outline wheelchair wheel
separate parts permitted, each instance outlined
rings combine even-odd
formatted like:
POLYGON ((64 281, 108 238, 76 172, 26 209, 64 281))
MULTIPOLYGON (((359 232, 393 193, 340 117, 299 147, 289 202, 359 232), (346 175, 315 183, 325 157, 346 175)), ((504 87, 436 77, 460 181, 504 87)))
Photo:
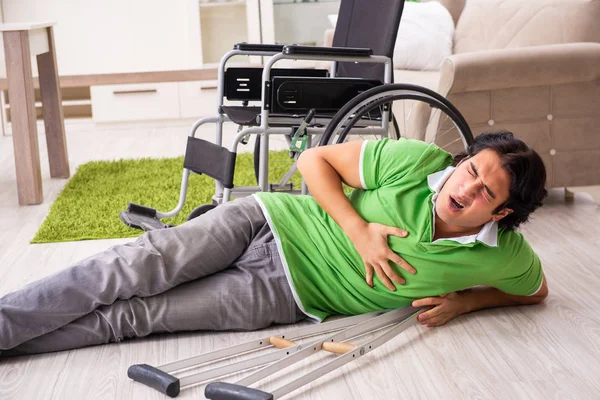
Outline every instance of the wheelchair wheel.
POLYGON ((419 86, 404 84, 391 84, 376 87, 362 93, 344 106, 333 118, 322 137, 319 145, 324 145, 343 142, 362 138, 369 128, 357 128, 360 124, 372 111, 380 108, 387 104, 391 104, 401 137, 414 138, 434 143, 454 155, 463 152, 473 141, 473 137, 469 127, 464 118, 460 113, 447 99, 435 92, 419 86), (362 132, 357 137, 354 132, 362 132))
POLYGON ((187 220, 188 221, 189 221, 211 210, 216 207, 216 204, 204 204, 197 207, 188 215, 187 220))

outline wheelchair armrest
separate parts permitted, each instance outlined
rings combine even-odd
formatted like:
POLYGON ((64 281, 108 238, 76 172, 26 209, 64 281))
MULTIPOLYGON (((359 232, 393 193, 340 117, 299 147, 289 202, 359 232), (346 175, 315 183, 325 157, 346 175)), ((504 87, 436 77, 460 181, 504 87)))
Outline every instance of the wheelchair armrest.
POLYGON ((234 44, 233 50, 247 51, 268 52, 281 53, 285 45, 271 44, 251 44, 245 42, 234 44))
POLYGON ((334 47, 304 46, 296 45, 285 45, 282 52, 287 55, 308 55, 331 56, 354 57, 370 57, 373 53, 372 49, 366 48, 356 48, 334 47))

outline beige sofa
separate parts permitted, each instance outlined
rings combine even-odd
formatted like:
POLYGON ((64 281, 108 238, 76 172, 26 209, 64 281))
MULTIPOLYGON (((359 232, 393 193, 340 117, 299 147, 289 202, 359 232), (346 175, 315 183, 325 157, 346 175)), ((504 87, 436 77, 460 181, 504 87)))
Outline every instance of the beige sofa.
MULTIPOLYGON (((417 71, 395 70, 395 81, 419 84, 435 90, 449 99, 465 116, 474 134, 491 129, 508 129, 523 139, 539 152, 547 166, 549 187, 556 187, 600 185, 600 0, 450 0, 441 0, 456 21, 453 55, 445 59, 440 71, 417 71)), ((424 139, 422 124, 429 117, 428 110, 422 109, 412 113, 409 136, 424 139)))

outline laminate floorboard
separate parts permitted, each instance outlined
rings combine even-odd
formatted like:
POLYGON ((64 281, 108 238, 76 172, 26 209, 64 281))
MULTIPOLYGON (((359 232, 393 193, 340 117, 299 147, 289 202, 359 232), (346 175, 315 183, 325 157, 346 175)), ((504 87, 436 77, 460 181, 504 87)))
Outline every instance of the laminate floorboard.
MULTIPOLYGON (((440 328, 412 327, 377 350, 296 391, 286 398, 326 400, 353 399, 600 399, 600 295, 600 210, 593 198, 600 199, 598 188, 577 188, 573 200, 565 200, 563 189, 552 189, 546 203, 521 230, 541 259, 550 288, 549 298, 542 305, 490 309, 462 316, 440 328)), ((274 327, 261 332, 206 332, 160 335, 108 345, 50 354, 0 359, 0 400, 95 399, 166 399, 164 395, 130 380, 125 373, 131 364, 142 363, 158 365, 279 332, 290 327, 274 327)), ((18 207, 11 136, 0 136, 0 297, 35 280, 67 267, 76 261, 129 239, 87 241, 34 245, 28 244, 67 180, 50 178, 44 136, 39 135, 45 202, 38 206, 18 207)), ((72 175, 78 165, 88 161, 140 157, 169 157, 183 155, 190 122, 166 122, 144 124, 96 125, 89 121, 67 121, 66 130, 72 175)), ((322 354, 291 369, 282 371, 264 380, 258 388, 272 390, 309 369, 322 365, 332 358, 322 354)), ((179 399, 203 399, 203 385, 181 392, 179 399)), ((199 137, 212 138, 215 130, 200 128, 199 137)), ((226 133, 224 144, 229 144, 235 130, 226 133)))

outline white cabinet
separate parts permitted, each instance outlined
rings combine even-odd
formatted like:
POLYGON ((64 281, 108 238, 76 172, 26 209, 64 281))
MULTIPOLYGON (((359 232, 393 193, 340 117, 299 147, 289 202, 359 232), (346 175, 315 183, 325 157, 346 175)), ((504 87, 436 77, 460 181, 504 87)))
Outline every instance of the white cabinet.
POLYGON ((213 116, 217 114, 217 81, 191 81, 189 82, 173 82, 138 84, 91 86, 91 99, 93 120, 98 123, 125 121, 144 121, 162 119, 195 118, 207 116, 213 116))
POLYGON ((176 82, 156 83, 140 84, 91 86, 92 113, 94 122, 107 122, 179 118, 179 103, 178 86, 176 82))
POLYGON ((217 81, 198 81, 194 82, 178 82, 179 94, 179 107, 180 105, 179 116, 182 118, 195 118, 209 116, 213 116, 217 114, 217 106, 218 102, 217 89, 217 81))

